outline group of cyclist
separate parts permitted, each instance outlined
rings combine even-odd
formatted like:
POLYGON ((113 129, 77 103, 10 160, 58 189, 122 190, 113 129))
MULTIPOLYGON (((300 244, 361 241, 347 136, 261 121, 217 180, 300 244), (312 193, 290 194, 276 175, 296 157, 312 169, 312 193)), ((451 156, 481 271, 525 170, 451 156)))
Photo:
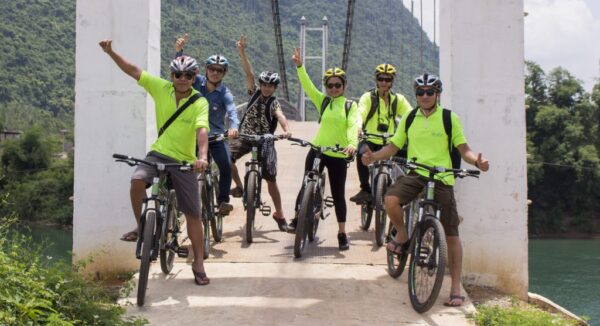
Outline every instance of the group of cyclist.
MULTIPOLYGON (((323 153, 320 169, 327 167, 331 192, 338 224, 338 242, 340 251, 350 249, 345 227, 347 211, 345 196, 348 158, 358 155, 357 168, 360 181, 360 192, 349 199, 359 204, 371 200, 368 165, 378 160, 389 158, 404 148, 409 158, 417 158, 420 163, 435 166, 452 167, 449 145, 457 147, 463 160, 486 172, 489 168, 489 161, 472 151, 466 141, 460 119, 455 113, 451 113, 452 135, 446 135, 442 118, 442 108, 439 101, 443 83, 438 77, 428 74, 418 76, 413 83, 417 104, 411 121, 407 124, 407 118, 413 109, 405 97, 391 90, 397 75, 395 67, 386 62, 375 67, 375 88, 364 93, 357 104, 344 96, 348 80, 345 72, 337 67, 326 70, 323 80, 325 93, 321 92, 311 81, 303 64, 299 49, 295 49, 292 57, 302 87, 319 112, 319 127, 311 143, 318 146, 339 146, 340 151, 323 153), (379 137, 358 142, 361 131, 367 134, 393 135, 387 145, 379 137)), ((274 94, 281 80, 276 72, 262 71, 256 80, 246 53, 246 39, 243 35, 236 44, 246 76, 248 103, 240 123, 230 90, 222 82, 229 69, 229 61, 222 55, 212 55, 206 60, 204 75, 200 74, 200 68, 196 60, 182 53, 187 40, 187 34, 176 41, 176 55, 170 66, 170 81, 153 76, 124 59, 112 49, 111 40, 101 40, 100 46, 124 72, 135 79, 154 98, 157 128, 161 133, 145 159, 158 162, 194 162, 194 170, 198 172, 206 168, 209 154, 218 166, 220 175, 218 201, 218 213, 226 215, 231 211, 230 196, 239 197, 243 194, 243 185, 234 162, 250 152, 251 144, 238 137, 240 133, 252 135, 273 134, 278 123, 283 130, 282 137, 291 137, 288 123, 274 94), (186 109, 167 129, 163 127, 172 114, 186 104, 186 109), (227 132, 228 140, 208 143, 208 136, 227 132), (225 126, 226 116, 230 126, 225 126), (236 186, 231 189, 232 179, 236 186)), ((200 219, 198 187, 195 174, 172 172, 171 177, 181 212, 185 214, 194 255, 192 269, 197 285, 209 284, 203 264, 203 233, 200 219)), ((451 292, 447 305, 460 306, 464 300, 460 291, 460 281, 462 250, 458 229, 459 219, 453 192, 454 177, 450 174, 438 177, 435 196, 442 206, 441 220, 447 237, 452 279, 451 292)), ((408 237, 404 227, 402 206, 413 200, 425 186, 426 176, 417 171, 400 177, 388 189, 385 196, 385 209, 393 225, 400 231, 386 244, 386 250, 400 255, 406 249, 408 237)), ((275 207, 273 218, 281 231, 295 232, 297 217, 287 223, 282 210, 281 197, 276 180, 276 160, 269 160, 270 155, 263 155, 262 174, 275 207)), ((138 165, 131 179, 131 203, 138 226, 146 187, 154 176, 151 170, 138 165)), ((136 241, 139 233, 137 228, 123 235, 122 240, 136 241)), ((305 170, 312 169, 315 152, 311 149, 306 157, 305 170)), ((272 145, 268 150, 276 151, 272 145)))

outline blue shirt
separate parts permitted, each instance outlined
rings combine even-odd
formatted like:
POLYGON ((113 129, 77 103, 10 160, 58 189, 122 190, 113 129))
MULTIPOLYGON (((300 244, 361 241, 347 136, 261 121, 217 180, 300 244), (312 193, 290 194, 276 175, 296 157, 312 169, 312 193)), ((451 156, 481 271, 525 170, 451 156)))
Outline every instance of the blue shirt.
MULTIPOLYGON (((207 82, 206 76, 201 75, 197 75, 196 79, 193 84, 193 88, 199 91, 207 100, 209 104, 209 122, 210 130, 209 135, 220 134, 225 132, 225 115, 227 114, 229 122, 229 128, 238 130, 240 122, 237 115, 237 111, 233 100, 233 96, 229 89, 221 81, 214 91, 208 93, 207 82)), ((175 58, 183 55, 183 51, 180 51, 175 54, 175 58)))
POLYGON ((239 125, 239 121, 236 108, 234 103, 232 94, 228 88, 221 82, 216 88, 216 89, 209 93, 207 86, 207 78, 202 75, 197 75, 196 79, 193 84, 193 88, 199 91, 207 100, 209 104, 209 117, 210 135, 219 134, 225 132, 225 115, 228 115, 229 127, 233 129, 238 129, 239 125))

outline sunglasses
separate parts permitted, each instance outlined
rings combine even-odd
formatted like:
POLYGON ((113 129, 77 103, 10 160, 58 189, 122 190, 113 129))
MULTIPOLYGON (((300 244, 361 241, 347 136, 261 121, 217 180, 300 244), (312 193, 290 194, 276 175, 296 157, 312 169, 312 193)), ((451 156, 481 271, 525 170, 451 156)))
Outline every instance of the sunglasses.
POLYGON ((343 86, 342 83, 332 83, 330 84, 326 84, 326 87, 329 89, 338 88, 338 89, 342 87, 343 86))
POLYGON ((416 92, 416 96, 420 97, 426 94, 429 96, 432 96, 437 92, 433 89, 426 89, 428 90, 421 89, 417 89, 416 92))
POLYGON ((208 67, 208 70, 212 72, 219 73, 221 74, 225 72, 225 70, 221 68, 212 67, 208 67))
POLYGON ((377 81, 381 82, 385 82, 390 83, 393 81, 393 78, 379 77, 378 76, 377 81))
POLYGON ((174 76, 176 79, 180 79, 183 75, 187 80, 192 80, 194 77, 196 75, 190 72, 176 72, 175 71, 174 76))

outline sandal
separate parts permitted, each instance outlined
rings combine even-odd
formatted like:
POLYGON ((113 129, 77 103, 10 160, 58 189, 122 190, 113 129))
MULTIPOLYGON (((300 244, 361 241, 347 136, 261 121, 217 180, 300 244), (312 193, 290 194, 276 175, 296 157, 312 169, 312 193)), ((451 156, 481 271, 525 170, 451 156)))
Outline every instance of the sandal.
POLYGON ((394 239, 390 239, 386 245, 386 250, 391 253, 401 256, 405 254, 407 250, 408 242, 402 243, 399 242, 394 239))
POLYGON ((457 307, 462 306, 465 300, 465 296, 459 295, 450 295, 450 297, 448 301, 444 302, 444 306, 451 307, 457 307), (456 299, 461 301, 458 303, 454 303, 456 299))
POLYGON ((192 267, 192 271, 194 275, 194 280, 196 284, 201 286, 208 285, 210 282, 210 280, 207 276, 205 272, 196 272, 192 267))
POLYGON ((121 235, 123 236, 119 239, 122 241, 130 242, 134 242, 138 240, 138 234, 137 230, 133 230, 121 235))

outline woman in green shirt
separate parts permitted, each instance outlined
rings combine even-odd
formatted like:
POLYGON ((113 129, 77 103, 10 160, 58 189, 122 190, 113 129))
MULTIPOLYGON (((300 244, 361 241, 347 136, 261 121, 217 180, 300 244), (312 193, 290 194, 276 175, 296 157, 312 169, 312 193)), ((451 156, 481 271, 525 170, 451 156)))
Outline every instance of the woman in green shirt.
MULTIPOLYGON (((346 87, 346 76, 343 70, 336 67, 327 70, 322 81, 326 87, 326 95, 319 91, 312 82, 302 64, 303 62, 298 47, 291 58, 297 67, 298 77, 304 90, 319 111, 325 99, 330 98, 329 102, 320 114, 320 125, 315 138, 310 142, 320 146, 333 146, 338 145, 344 149, 342 153, 325 152, 322 159, 320 168, 321 172, 327 166, 332 195, 339 228, 338 232, 339 250, 347 250, 349 246, 345 230, 346 215, 347 211, 344 192, 347 172, 346 159, 354 155, 357 147, 358 139, 358 118, 357 105, 353 102, 347 111, 346 106, 346 98, 344 94, 346 87)), ((306 157, 305 171, 310 170, 315 158, 315 152, 311 149, 306 157)), ((290 230, 295 230, 296 218, 290 223, 290 230)))

